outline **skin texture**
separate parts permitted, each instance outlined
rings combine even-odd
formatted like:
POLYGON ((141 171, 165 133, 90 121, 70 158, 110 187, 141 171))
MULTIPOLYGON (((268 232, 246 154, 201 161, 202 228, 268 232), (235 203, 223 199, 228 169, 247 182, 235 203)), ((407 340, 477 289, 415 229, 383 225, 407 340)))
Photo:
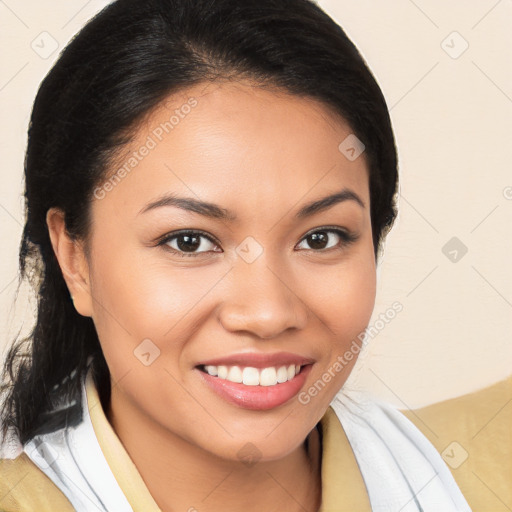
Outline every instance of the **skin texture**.
POLYGON ((89 259, 82 244, 68 239, 60 211, 53 209, 46 215, 52 243, 79 314, 92 317, 111 373, 112 399, 106 415, 139 470, 156 502, 164 510, 189 510, 191 506, 203 511, 319 510, 321 496, 319 449, 307 452, 304 439, 317 435, 315 427, 356 363, 355 356, 305 406, 295 398, 274 409, 256 412, 226 402, 204 384, 196 364, 205 360, 241 352, 291 352, 316 360, 302 391, 326 374, 368 324, 375 301, 376 271, 370 219, 368 170, 364 155, 351 162, 337 148, 352 130, 320 102, 240 82, 197 84, 170 97, 141 123, 133 140, 109 171, 114 172, 151 137, 158 143, 136 166, 101 198, 93 198, 89 259), (169 206, 138 213, 149 203, 170 192, 211 202, 235 212, 239 221, 216 220, 169 206), (202 239, 197 258, 173 254, 169 247, 179 250, 178 239, 157 247, 158 238, 183 228, 203 230, 215 240, 202 239), (307 203, 339 191, 347 187, 361 198, 364 208, 351 199, 309 217, 297 220, 293 215, 307 203), (359 238, 346 246, 336 233, 329 232, 329 248, 317 249, 304 236, 325 226, 335 226, 355 233, 359 238), (198 103, 159 141, 152 132, 193 97, 198 103), (147 367, 133 353, 146 338, 161 350, 159 356, 147 367), (263 253, 249 264, 235 250, 249 236, 263 248, 263 253), (254 465, 243 464, 237 452, 249 443, 256 447, 260 458, 254 465))

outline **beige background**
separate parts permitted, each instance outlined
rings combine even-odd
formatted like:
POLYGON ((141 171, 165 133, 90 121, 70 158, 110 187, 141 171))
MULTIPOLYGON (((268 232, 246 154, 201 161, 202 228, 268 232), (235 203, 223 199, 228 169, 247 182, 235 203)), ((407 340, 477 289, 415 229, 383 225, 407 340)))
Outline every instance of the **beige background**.
MULTIPOLYGON (((364 0, 326 0, 318 2, 348 33, 369 63, 388 101, 399 149, 401 185, 399 217, 386 245, 386 251, 379 270, 379 291, 371 324, 377 329, 350 380, 350 386, 368 389, 402 408, 420 406, 481 388, 509 376, 512 362, 512 174, 511 170, 512 96, 512 0, 457 1, 395 0, 383 2, 364 0), (404 309, 383 327, 376 321, 398 300, 404 309), (462 243, 468 250, 463 256, 462 243)), ((13 309, 17 269, 17 253, 22 227, 22 173, 28 118, 37 87, 67 41, 94 14, 108 2, 97 0, 24 1, 0 0, 0 41, 2 49, 0 67, 0 144, 2 185, 0 192, 1 265, 0 270, 0 349, 4 349, 21 327, 25 332, 30 329, 34 307, 22 289, 17 306, 13 309)))

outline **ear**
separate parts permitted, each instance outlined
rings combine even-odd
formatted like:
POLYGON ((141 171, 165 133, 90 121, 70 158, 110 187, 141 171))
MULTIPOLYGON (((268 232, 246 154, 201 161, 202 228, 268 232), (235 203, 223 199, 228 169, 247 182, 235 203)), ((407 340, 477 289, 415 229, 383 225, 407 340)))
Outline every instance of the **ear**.
POLYGON ((89 266, 81 243, 70 238, 66 230, 65 220, 65 216, 63 211, 57 208, 50 208, 47 213, 46 220, 48 226, 49 234, 52 246, 76 309, 78 313, 84 316, 92 317, 92 298, 90 286, 89 266))

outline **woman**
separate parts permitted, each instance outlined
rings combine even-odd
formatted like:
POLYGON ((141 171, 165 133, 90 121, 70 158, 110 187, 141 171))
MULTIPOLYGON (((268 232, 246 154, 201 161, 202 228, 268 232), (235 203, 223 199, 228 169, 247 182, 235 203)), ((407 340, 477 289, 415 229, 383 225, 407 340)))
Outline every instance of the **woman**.
POLYGON ((337 24, 310 0, 118 0, 102 11, 75 37, 41 85, 33 107, 25 167, 27 216, 20 254, 21 274, 33 280, 39 295, 37 322, 29 341, 30 358, 23 358, 24 340, 12 346, 4 373, 12 379, 3 410, 4 437, 11 428, 24 450, 12 463, 3 464, 5 510, 294 510, 470 511, 440 454, 400 412, 342 388, 358 356, 374 305, 377 260, 396 213, 397 156, 385 99, 358 51, 337 24))

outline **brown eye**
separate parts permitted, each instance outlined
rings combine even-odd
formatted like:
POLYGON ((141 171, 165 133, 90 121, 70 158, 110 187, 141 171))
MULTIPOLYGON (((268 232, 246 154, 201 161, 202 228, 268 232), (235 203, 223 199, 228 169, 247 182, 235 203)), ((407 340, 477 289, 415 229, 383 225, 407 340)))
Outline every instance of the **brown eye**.
POLYGON ((359 237, 354 234, 337 228, 320 228, 306 235, 301 243, 307 243, 308 247, 305 248, 318 252, 320 252, 326 249, 337 248, 335 247, 341 248, 348 245, 353 242, 359 237))
POLYGON ((183 231, 174 234, 170 234, 163 239, 158 245, 164 245, 169 250, 182 256, 195 256, 212 251, 217 245, 211 238, 201 232, 191 231, 183 231))
POLYGON ((324 231, 318 231, 318 232, 308 235, 307 240, 310 247, 317 250, 325 249, 329 241, 329 236, 328 232, 324 231))

